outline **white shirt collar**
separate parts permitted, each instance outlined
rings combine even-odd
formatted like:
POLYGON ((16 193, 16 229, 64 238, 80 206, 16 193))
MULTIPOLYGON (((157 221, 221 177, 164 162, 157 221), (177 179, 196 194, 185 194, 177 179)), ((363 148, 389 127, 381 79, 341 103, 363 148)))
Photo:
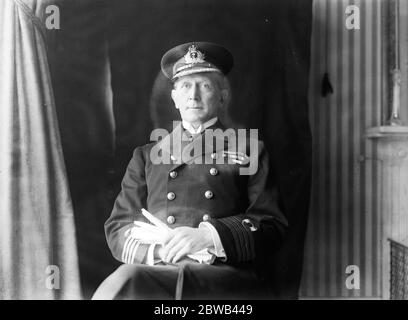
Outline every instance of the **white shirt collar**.
POLYGON ((187 130, 192 134, 198 134, 200 133, 217 122, 218 118, 216 117, 215 117, 202 124, 196 129, 188 122, 184 120, 182 120, 182 124, 183 128, 187 130))

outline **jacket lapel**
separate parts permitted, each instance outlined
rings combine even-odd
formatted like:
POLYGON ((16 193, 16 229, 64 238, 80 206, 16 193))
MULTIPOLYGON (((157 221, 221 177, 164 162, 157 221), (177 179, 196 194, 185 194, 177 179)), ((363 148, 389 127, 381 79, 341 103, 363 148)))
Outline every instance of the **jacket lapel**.
MULTIPOLYGON (((228 148, 228 134, 224 136, 225 128, 218 120, 215 124, 209 127, 196 137, 192 138, 191 134, 186 130, 183 129, 181 122, 175 127, 173 131, 156 144, 155 148, 160 150, 161 156, 161 160, 165 160, 165 163, 170 165, 167 170, 171 171, 182 165, 193 163, 198 158, 204 156, 206 162, 211 155, 211 154, 216 153, 217 157, 222 156, 222 151, 228 148), (215 134, 218 128, 218 132, 223 134, 215 134), (209 129, 213 130, 211 135, 209 129)), ((159 153, 154 153, 152 161, 154 163, 158 163, 157 154, 159 153)))

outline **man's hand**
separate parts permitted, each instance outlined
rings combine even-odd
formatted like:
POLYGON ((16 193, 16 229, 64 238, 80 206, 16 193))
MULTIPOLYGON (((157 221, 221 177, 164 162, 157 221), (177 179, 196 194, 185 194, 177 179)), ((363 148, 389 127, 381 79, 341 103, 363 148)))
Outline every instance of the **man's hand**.
POLYGON ((182 258, 187 255, 192 254, 201 250, 212 246, 213 242, 210 231, 206 228, 179 227, 172 230, 169 235, 168 239, 163 248, 159 251, 159 255, 160 255, 163 261, 170 263, 176 263, 182 258))

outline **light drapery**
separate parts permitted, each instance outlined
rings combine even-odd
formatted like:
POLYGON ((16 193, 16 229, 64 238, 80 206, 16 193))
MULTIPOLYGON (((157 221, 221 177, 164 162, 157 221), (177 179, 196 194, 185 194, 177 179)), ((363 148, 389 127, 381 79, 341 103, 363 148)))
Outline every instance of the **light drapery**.
POLYGON ((0 299, 80 299, 78 263, 73 212, 63 157, 47 58, 44 33, 46 12, 46 7, 53 3, 45 0, 0 0, 0 7, 0 299))

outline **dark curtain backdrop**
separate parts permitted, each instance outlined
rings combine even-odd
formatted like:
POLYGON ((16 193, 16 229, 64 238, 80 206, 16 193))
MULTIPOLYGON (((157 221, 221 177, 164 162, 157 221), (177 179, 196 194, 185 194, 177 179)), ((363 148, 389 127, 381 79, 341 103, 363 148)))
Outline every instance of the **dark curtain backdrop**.
POLYGON ((92 292, 99 282, 117 265, 107 251, 103 231, 103 222, 109 215, 115 197, 119 191, 121 179, 134 147, 148 142, 153 127, 171 127, 171 120, 179 118, 170 100, 169 91, 170 85, 160 72, 160 58, 170 48, 186 41, 211 41, 224 45, 234 54, 235 65, 229 77, 233 91, 229 125, 251 128, 258 128, 270 151, 281 195, 281 205, 288 216, 291 227, 285 246, 271 257, 270 279, 273 283, 279 297, 296 297, 301 273, 304 235, 309 203, 310 184, 311 142, 308 119, 307 98, 312 10, 312 0, 230 0, 226 1, 204 0, 189 1, 185 0, 124 0, 116 1, 94 0, 64 1, 65 13, 62 9, 64 26, 52 40, 52 56, 57 106, 77 224, 82 282, 85 292, 92 292))

